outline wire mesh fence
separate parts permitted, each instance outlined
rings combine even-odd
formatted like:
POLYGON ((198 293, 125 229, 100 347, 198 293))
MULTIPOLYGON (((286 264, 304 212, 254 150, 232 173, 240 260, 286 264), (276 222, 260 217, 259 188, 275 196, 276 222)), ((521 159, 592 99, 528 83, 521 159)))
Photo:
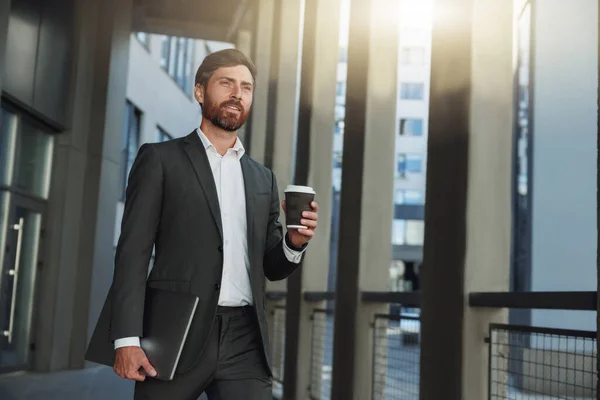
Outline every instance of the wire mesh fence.
POLYGON ((273 312, 273 337, 271 338, 272 354, 273 392, 274 397, 281 398, 283 394, 284 362, 285 356, 285 343, 286 331, 285 327, 286 323, 286 310, 285 306, 275 306, 273 312))
POLYGON ((379 314, 375 316, 373 334, 373 370, 372 399, 377 400, 419 400, 420 368, 420 309, 399 309, 393 306, 392 309, 399 310, 399 314, 379 314))
POLYGON ((329 309, 315 309, 311 315, 312 326, 310 376, 309 395, 311 400, 326 400, 330 399, 331 393, 331 380, 332 366, 333 344, 333 311, 329 309))
POLYGON ((497 324, 490 324, 489 400, 508 399, 522 400, 537 399, 552 400, 557 399, 596 399, 596 363, 597 349, 596 332, 568 330, 497 324))

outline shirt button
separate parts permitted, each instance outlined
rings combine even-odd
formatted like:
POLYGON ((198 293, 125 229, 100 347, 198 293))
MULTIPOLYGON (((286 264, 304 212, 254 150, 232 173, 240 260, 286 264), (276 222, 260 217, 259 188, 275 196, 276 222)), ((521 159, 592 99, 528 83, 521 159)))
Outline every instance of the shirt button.
POLYGON ((224 247, 220 246, 219 245, 218 250, 220 253, 223 253, 223 248, 224 247))
POLYGON ((215 284, 214 286, 216 291, 220 290, 220 284, 215 284))

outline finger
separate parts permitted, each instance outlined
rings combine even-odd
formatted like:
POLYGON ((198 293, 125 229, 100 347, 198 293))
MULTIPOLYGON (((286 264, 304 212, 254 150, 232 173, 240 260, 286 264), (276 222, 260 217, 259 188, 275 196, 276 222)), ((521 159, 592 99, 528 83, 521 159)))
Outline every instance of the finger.
POLYGON ((315 212, 315 213, 318 212, 319 208, 318 204, 314 201, 312 203, 311 201, 311 206, 315 212))
POLYGON ((314 234, 314 230, 310 229, 298 229, 298 232, 304 236, 309 237, 313 237, 315 233, 314 234))
POLYGON ((131 371, 126 374, 126 378, 128 379, 142 382, 143 381, 147 378, 146 377, 144 374, 142 374, 137 370, 133 371, 131 371))
POLYGON ((126 375, 127 375, 124 369, 120 367, 115 367, 117 366, 113 367, 114 372, 121 378, 124 379, 126 379, 126 375))
POLYGON ((286 203, 284 199, 281 203, 282 208, 284 211, 285 213, 286 209, 286 203))
POLYGON ((318 214, 314 212, 306 211, 305 210, 302 214, 303 217, 306 218, 313 220, 318 220, 318 214))
POLYGON ((157 373, 155 369, 152 366, 147 358, 146 357, 143 361, 142 359, 141 365, 143 369, 149 376, 154 377, 158 374, 157 373))
POLYGON ((317 226, 317 221, 313 220, 306 219, 302 219, 301 222, 302 225, 307 227, 310 228, 316 228, 317 226))

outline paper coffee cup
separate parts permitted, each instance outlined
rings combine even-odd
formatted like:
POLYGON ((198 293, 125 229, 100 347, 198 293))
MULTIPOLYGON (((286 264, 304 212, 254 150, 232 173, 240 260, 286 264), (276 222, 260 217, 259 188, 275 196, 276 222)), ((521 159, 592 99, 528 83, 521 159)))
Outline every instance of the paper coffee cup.
POLYGON ((311 202, 314 200, 315 192, 313 188, 308 186, 288 185, 285 190, 286 210, 286 227, 293 229, 305 229, 309 228, 301 224, 302 214, 305 211, 312 211, 311 202))

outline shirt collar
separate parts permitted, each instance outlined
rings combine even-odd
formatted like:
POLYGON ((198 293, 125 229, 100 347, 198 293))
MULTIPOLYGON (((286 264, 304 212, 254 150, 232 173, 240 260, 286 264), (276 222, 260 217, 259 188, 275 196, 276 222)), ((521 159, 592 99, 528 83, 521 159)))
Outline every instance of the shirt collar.
MULTIPOLYGON (((240 159, 241 159, 245 152, 245 148, 243 146, 238 136, 232 148, 236 153, 239 160, 240 159)), ((197 132, 203 144, 205 149, 212 147, 215 152, 216 150, 214 146, 202 131, 200 128, 197 128, 197 132)))

